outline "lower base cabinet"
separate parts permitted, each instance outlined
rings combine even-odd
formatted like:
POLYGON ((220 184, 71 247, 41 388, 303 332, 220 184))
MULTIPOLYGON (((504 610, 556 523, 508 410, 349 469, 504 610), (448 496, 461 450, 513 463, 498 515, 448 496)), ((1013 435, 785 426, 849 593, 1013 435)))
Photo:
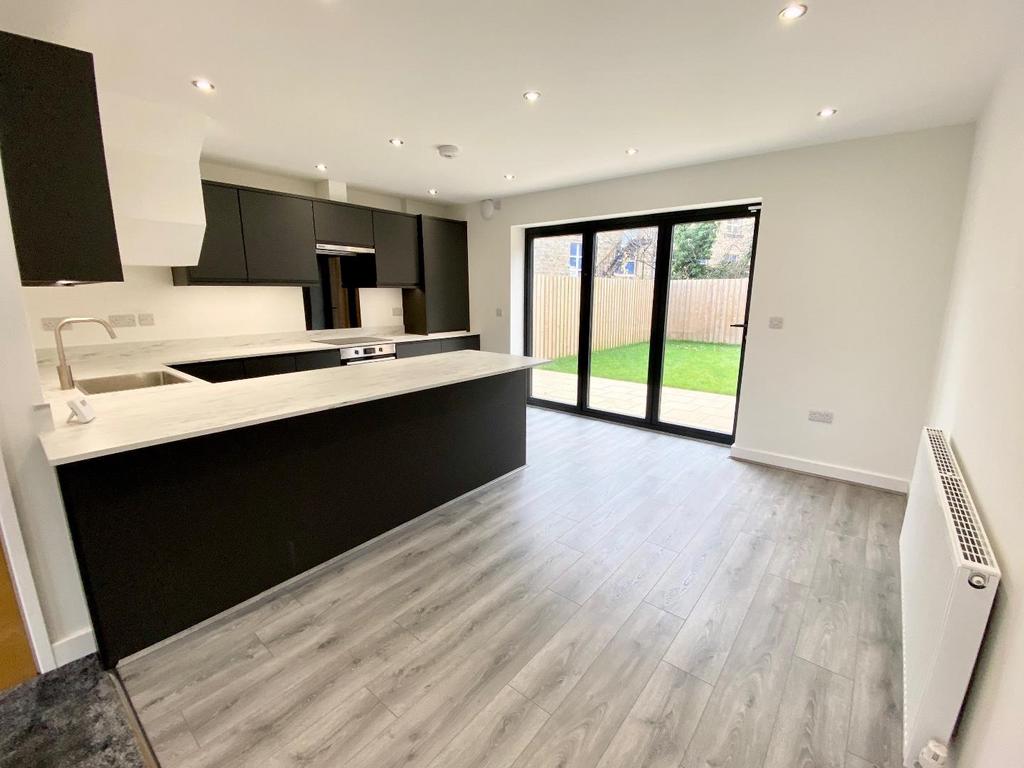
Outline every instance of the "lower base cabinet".
POLYGON ((429 340, 425 341, 407 342, 396 345, 396 357, 400 359, 441 353, 441 342, 438 340, 429 340))
POLYGON ((317 351, 293 354, 255 356, 251 357, 178 364, 169 367, 208 382, 215 383, 323 368, 336 367, 340 365, 339 351, 333 350, 317 351))
POLYGON ((462 350, 480 350, 480 339, 479 335, 468 336, 440 339, 441 351, 446 352, 462 350))
POLYGON ((129 655, 163 640, 525 464, 527 371, 519 371, 62 465, 57 472, 102 662, 108 668, 129 655))
POLYGON ((396 345, 396 355, 399 359, 424 355, 436 354, 467 349, 480 350, 480 335, 474 335, 464 336, 439 339, 430 339, 421 341, 403 342, 396 345))

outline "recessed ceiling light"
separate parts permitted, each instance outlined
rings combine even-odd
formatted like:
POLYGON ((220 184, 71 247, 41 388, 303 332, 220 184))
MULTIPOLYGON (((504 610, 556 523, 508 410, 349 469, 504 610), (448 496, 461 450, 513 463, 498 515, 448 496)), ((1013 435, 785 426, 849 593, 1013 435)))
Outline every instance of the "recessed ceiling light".
POLYGON ((639 151, 636 147, 630 147, 625 150, 626 154, 630 156, 636 155, 639 151))
POLYGON ((790 21, 798 19, 802 17, 806 14, 808 9, 806 5, 797 3, 791 3, 787 5, 780 11, 779 16, 783 21, 790 21))
POLYGON ((437 188, 431 188, 427 190, 427 191, 430 196, 437 196, 439 192, 437 188))
POLYGON ((538 101, 541 96, 541 92, 532 90, 523 93, 523 97, 527 102, 532 103, 538 101))
POLYGON ((210 93, 215 90, 215 85, 209 80, 203 78, 199 78, 192 81, 192 85, 197 89, 203 92, 210 93))
POLYGON ((327 170, 327 166, 323 163, 319 163, 314 166, 317 171, 322 172, 326 172, 327 170))
POLYGON ((836 108, 830 107, 825 107, 817 112, 817 117, 825 119, 830 118, 836 115, 838 111, 836 108))
POLYGON ((504 179, 510 181, 512 181, 516 179, 516 178, 515 174, 506 173, 505 175, 504 173, 504 179))
POLYGON ((391 145, 397 147, 402 147, 405 143, 404 139, 397 137, 395 137, 388 140, 391 145))

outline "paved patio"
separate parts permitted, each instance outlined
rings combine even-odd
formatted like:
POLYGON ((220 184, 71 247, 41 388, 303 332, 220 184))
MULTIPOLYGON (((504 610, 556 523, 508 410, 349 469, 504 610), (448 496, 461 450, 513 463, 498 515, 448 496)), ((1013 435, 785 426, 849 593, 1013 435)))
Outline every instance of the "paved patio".
MULTIPOLYGON (((735 397, 667 387, 662 390, 661 419, 666 422, 728 434, 732 432, 735 403, 735 397)), ((645 416, 647 389, 645 384, 592 377, 590 389, 590 407, 611 412, 641 417, 645 416)), ((573 374, 533 369, 532 395, 536 398, 571 404, 576 402, 577 377, 573 374)))

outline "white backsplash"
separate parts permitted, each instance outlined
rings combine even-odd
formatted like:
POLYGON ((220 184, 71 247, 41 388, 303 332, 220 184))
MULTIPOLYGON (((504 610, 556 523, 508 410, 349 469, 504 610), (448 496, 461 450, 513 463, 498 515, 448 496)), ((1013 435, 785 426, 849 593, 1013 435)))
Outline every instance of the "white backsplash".
MULTIPOLYGON (((52 331, 44 330, 43 319, 82 315, 107 319, 112 315, 151 313, 155 325, 117 328, 118 342, 151 342, 172 339, 214 338, 265 333, 305 332, 305 318, 301 288, 285 286, 173 286, 169 268, 125 266, 125 282, 63 287, 22 287, 34 348, 52 348, 55 342, 52 331)), ((402 307, 401 288, 369 288, 360 290, 361 317, 366 327, 401 327, 403 319, 392 312, 402 307)), ((64 343, 67 348, 95 345, 107 338, 105 331, 96 324, 76 326, 64 334, 64 343)))

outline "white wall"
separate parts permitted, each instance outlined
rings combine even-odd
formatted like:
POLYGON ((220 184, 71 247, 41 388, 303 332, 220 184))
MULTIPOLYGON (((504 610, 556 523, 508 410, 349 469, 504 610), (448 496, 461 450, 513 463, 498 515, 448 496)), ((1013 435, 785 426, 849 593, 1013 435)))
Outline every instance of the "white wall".
POLYGON ((302 179, 270 173, 251 168, 239 167, 218 161, 200 160, 200 174, 204 180, 215 181, 241 186, 246 186, 305 196, 316 196, 316 179, 302 179))
POLYGON ((17 515, 4 511, 2 522, 5 546, 12 555, 11 563, 18 592, 41 672, 52 668, 55 662, 64 662, 93 649, 90 622, 55 475, 47 462, 37 438, 50 416, 35 409, 34 405, 43 402, 25 308, 4 187, 0 184, 0 329, 0 428, 0 446, 17 515), (35 591, 25 583, 31 578, 35 591))
POLYGON ((926 417, 951 269, 959 231, 972 139, 972 127, 961 126, 825 145, 612 180, 509 198, 489 222, 482 219, 477 205, 464 206, 469 228, 472 327, 481 332, 484 349, 513 352, 522 349, 522 229, 523 225, 758 199, 764 204, 754 281, 749 338, 736 449, 763 460, 794 463, 805 469, 901 489, 910 473, 918 431, 926 417), (836 422, 830 426, 807 422, 808 409, 833 409, 836 422), (768 331, 767 316, 784 316, 785 330, 768 331))
POLYGON ((408 213, 442 217, 452 217, 459 212, 449 206, 415 198, 407 198, 355 187, 349 186, 347 201, 355 204, 408 213))
POLYGON ((1020 227, 1019 194, 1024 184, 1024 58, 1021 54, 1001 82, 979 124, 961 240, 957 258, 941 375, 936 386, 934 422, 949 432, 994 547, 1003 577, 965 714, 954 743, 960 767, 1021 765, 1021 724, 1024 714, 1020 691, 1024 690, 1024 559, 1019 552, 1024 539, 1024 394, 1024 347, 1019 336, 1024 323, 1024 231, 1020 227))

